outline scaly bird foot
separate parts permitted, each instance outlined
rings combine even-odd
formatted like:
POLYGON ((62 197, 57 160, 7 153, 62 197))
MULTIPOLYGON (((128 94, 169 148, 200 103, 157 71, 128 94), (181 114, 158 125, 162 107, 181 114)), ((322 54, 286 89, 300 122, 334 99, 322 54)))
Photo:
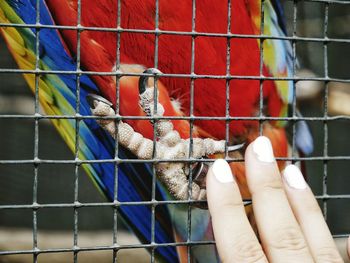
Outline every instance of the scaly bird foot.
MULTIPOLYGON (((154 152, 154 144, 156 148, 154 159, 165 160, 189 159, 190 155, 190 139, 182 139, 177 131, 175 130, 171 121, 162 119, 154 123, 157 136, 157 140, 155 143, 151 140, 145 138, 128 124, 121 121, 116 125, 115 120, 101 119, 96 121, 115 138, 118 137, 118 142, 136 155, 139 159, 151 159, 154 152), (116 135, 116 126, 118 133, 116 135)), ((168 190, 176 199, 183 200, 188 200, 190 195, 192 200, 199 201, 206 200, 206 194, 205 177, 208 170, 208 165, 202 162, 194 164, 192 170, 192 182, 190 185, 189 174, 190 176, 189 164, 182 162, 162 162, 155 165, 156 169, 157 177, 161 180, 168 190)), ((141 76, 139 80, 140 106, 148 116, 152 117, 159 116, 163 116, 165 109, 154 97, 156 84, 148 87, 149 76, 141 76)), ((226 144, 225 140, 220 140, 192 138, 192 152, 191 157, 198 159, 216 153, 224 153, 226 144)), ((91 94, 87 97, 93 115, 98 116, 114 116, 115 113, 110 102, 100 96, 91 94)), ((144 73, 153 75, 156 81, 161 72, 156 69, 147 69, 144 73)), ((239 145, 229 146, 228 151, 241 149, 244 145, 239 145)), ((203 208, 207 206, 202 204, 196 205, 203 208)))

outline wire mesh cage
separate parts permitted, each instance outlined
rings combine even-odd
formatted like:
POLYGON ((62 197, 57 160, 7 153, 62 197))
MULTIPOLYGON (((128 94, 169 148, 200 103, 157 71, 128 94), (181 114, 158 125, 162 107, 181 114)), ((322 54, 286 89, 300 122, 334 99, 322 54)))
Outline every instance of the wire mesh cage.
MULTIPOLYGON (((156 176, 156 165, 163 162, 185 163, 192 168, 199 162, 212 162, 212 159, 200 159, 192 157, 194 130, 198 122, 221 121, 225 127, 225 141, 230 142, 230 124, 246 121, 259 122, 259 132, 263 135, 263 124, 269 122, 288 122, 290 126, 291 155, 287 157, 283 156, 277 157, 278 161, 302 162, 307 171, 309 182, 318 200, 334 237, 347 237, 350 231, 350 180, 346 172, 350 168, 349 137, 350 74, 347 69, 349 64, 350 33, 348 27, 350 2, 334 0, 283 1, 287 28, 284 36, 265 31, 265 20, 270 1, 262 1, 259 5, 259 32, 255 34, 236 33, 234 1, 224 1, 227 13, 221 15, 227 19, 226 32, 200 30, 199 0, 186 1, 191 7, 188 30, 166 29, 161 28, 162 8, 159 0, 152 1, 152 28, 123 28, 123 8, 128 8, 127 1, 113 0, 116 16, 111 27, 99 27, 83 24, 84 0, 76 0, 76 20, 70 25, 44 23, 42 16, 46 7, 45 1, 6 0, 0 7, 0 30, 6 40, 7 30, 20 31, 28 28, 34 33, 33 52, 33 68, 18 69, 5 46, 5 42, 1 42, 0 75, 1 80, 0 107, 1 138, 0 143, 0 173, 3 183, 0 195, 0 221, 7 245, 1 248, 0 255, 10 261, 53 261, 56 256, 62 261, 59 254, 66 255, 65 260, 88 262, 97 258, 101 261, 131 262, 128 252, 138 256, 137 251, 147 249, 150 253, 141 255, 135 262, 156 262, 158 250, 168 247, 181 248, 187 252, 187 262, 193 262, 192 253, 197 249, 214 247, 215 240, 198 239, 195 235, 195 230, 199 223, 192 215, 198 213, 196 205, 207 202, 190 199, 193 191, 189 186, 189 197, 185 200, 162 199, 156 176), (189 157, 175 160, 157 158, 155 152, 150 160, 136 159, 127 154, 120 156, 121 146, 115 141, 112 158, 85 158, 81 153, 86 143, 81 139, 86 123, 97 119, 123 121, 145 120, 153 123, 153 149, 158 142, 156 129, 159 122, 165 120, 184 120, 188 122, 190 142, 189 157), (120 113, 120 81, 125 76, 139 76, 156 77, 154 97, 160 96, 156 91, 163 79, 183 79, 187 85, 189 102, 186 116, 126 116, 120 113), (161 39, 168 37, 178 41, 183 39, 190 51, 187 72, 162 72, 155 76, 149 73, 120 71, 123 49, 121 38, 126 34, 153 37, 152 67, 157 68, 163 63, 161 53, 164 44, 161 39), (115 66, 112 71, 86 69, 82 63, 84 59, 82 36, 87 32, 98 32, 112 34, 115 38, 115 66), (114 77, 116 94, 113 102, 116 114, 106 118, 83 113, 82 100, 87 79, 91 77, 95 82, 97 78, 114 77), (41 108, 39 98, 47 93, 41 79, 51 76, 73 77, 75 88, 74 114, 50 112, 41 108), (44 36, 55 30, 61 34, 75 32, 76 42, 76 54, 70 54, 74 62, 74 68, 52 68, 43 66, 42 57, 50 52, 41 42, 44 36), (233 82, 242 80, 255 82, 259 85, 258 111, 255 116, 239 116, 231 114, 230 91, 233 82), (214 80, 224 81, 225 99, 224 114, 216 116, 197 114, 198 81, 209 82, 214 80), (129 164, 135 167, 147 163, 150 176, 143 181, 149 193, 137 199, 120 199, 120 165, 129 164), (272 81, 288 83, 293 89, 290 114, 282 117, 265 115, 264 85, 272 81), (236 39, 259 42, 259 63, 256 75, 232 74, 231 61, 236 39), (197 51, 203 49, 200 39, 213 38, 224 43, 226 61, 223 72, 197 73, 197 51), (157 238, 157 231, 161 231, 156 219, 166 206, 169 211, 180 205, 185 212, 181 224, 186 225, 185 241, 160 242, 157 238), (265 74, 263 61, 269 50, 268 42, 291 46, 290 58, 292 65, 289 74, 277 76, 265 74), (144 207, 150 213, 149 228, 149 243, 123 237, 128 232, 125 221, 118 216, 125 215, 124 207, 137 207, 140 218, 144 207), (109 194, 113 197, 109 200, 103 199, 85 174, 87 167, 95 164, 102 166, 111 165, 114 181, 109 194), (314 138, 314 152, 308 156, 298 155, 296 137, 297 125, 304 120, 311 128, 314 138), (25 3, 31 4, 33 15, 28 24, 6 20, 5 4, 11 3, 15 6, 25 3), (62 135, 74 138, 71 145, 72 155, 51 125, 60 126, 60 120, 67 120, 74 128, 74 134, 62 135), (22 73, 31 84, 34 97, 21 77, 22 73), (30 241, 18 244, 19 240, 27 240, 30 235, 30 241), (57 232, 65 230, 66 236, 57 232), (298 115, 298 107, 304 116, 298 115), (62 241, 50 242, 50 238, 62 241)), ((227 146, 224 156, 232 162, 241 162, 242 159, 229 158, 227 146)), ((189 169, 189 180, 191 186, 193 169, 189 169)))

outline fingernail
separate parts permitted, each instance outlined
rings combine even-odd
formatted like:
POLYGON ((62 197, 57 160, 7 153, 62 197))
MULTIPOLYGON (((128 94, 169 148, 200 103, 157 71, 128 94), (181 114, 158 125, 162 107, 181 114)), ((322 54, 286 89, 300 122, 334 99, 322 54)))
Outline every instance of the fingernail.
POLYGON ((308 186, 307 185, 301 172, 297 166, 290 164, 284 169, 283 173, 283 177, 289 186, 289 187, 300 190, 304 189, 308 186))
POLYGON ((212 167, 212 170, 217 180, 221 183, 229 183, 234 181, 233 175, 232 174, 231 169, 229 165, 225 160, 221 159, 217 159, 214 163, 212 167))
POLYGON ((272 162, 275 160, 272 147, 270 140, 267 137, 263 136, 259 136, 253 143, 253 150, 257 156, 258 159, 263 162, 272 162))

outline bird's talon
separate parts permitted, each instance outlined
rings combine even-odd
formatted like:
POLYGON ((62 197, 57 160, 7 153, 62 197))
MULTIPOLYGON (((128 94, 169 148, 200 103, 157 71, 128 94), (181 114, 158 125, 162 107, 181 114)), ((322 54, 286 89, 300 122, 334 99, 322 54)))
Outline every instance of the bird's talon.
MULTIPOLYGON (((144 137, 133 129, 130 125, 121 121, 117 123, 117 128, 114 120, 100 119, 96 121, 110 134, 115 138, 118 131, 118 142, 132 152, 140 159, 150 159, 153 155, 153 141, 144 137)), ((158 120, 156 127, 156 131, 158 138, 155 158, 164 159, 177 159, 188 158, 191 140, 187 139, 182 139, 179 134, 174 128, 172 122, 167 120, 158 120)), ((181 200, 187 200, 189 197, 189 165, 182 163, 164 163, 160 164, 156 164, 157 176, 164 184, 175 198, 181 200)), ((191 199, 195 201, 201 201, 206 200, 206 177, 209 167, 208 163, 198 162, 192 166, 192 178, 191 199)), ((154 103, 157 103, 157 116, 162 116, 164 112, 164 108, 160 102, 154 100, 154 87, 148 87, 148 82, 149 76, 141 76, 139 81, 140 105, 148 116, 155 116, 154 111, 154 103)), ((226 142, 223 140, 220 141, 208 138, 204 139, 197 138, 193 138, 193 148, 192 157, 199 158, 204 158, 212 154, 225 152, 226 142)), ((96 116, 114 116, 113 104, 101 96, 94 94, 89 94, 86 98, 91 108, 92 114, 96 116)), ((242 149, 245 143, 227 147, 228 152, 236 151, 242 149)), ((155 77, 162 73, 155 69, 148 69, 143 73, 153 74, 155 77)), ((195 203, 194 207, 207 208, 207 205, 203 203, 195 203)))
POLYGON ((245 143, 242 143, 240 144, 228 146, 228 152, 232 152, 234 151, 241 150, 245 145, 245 143))
MULTIPOLYGON (((91 109, 91 111, 94 116, 103 117, 114 116, 116 112, 112 109, 113 104, 104 98, 98 95, 94 94, 88 94, 86 97, 88 103, 91 109)), ((115 124, 114 120, 110 119, 97 119, 96 122, 102 127, 110 134, 114 137, 115 137, 115 124)))
POLYGON ((106 104, 111 107, 114 105, 109 101, 103 97, 96 94, 88 94, 86 97, 88 103, 91 108, 93 109, 95 108, 97 104, 95 103, 100 102, 101 102, 106 104))
MULTIPOLYGON (((142 95, 146 90, 148 86, 148 84, 149 76, 146 76, 144 75, 139 78, 139 94, 142 95)), ((147 74, 153 74, 154 76, 155 77, 160 74, 163 74, 158 69, 152 68, 148 68, 142 73, 147 74)))
POLYGON ((201 189, 206 189, 206 176, 209 169, 209 167, 206 163, 200 162, 199 162, 195 164, 192 170, 192 180, 199 185, 201 189))

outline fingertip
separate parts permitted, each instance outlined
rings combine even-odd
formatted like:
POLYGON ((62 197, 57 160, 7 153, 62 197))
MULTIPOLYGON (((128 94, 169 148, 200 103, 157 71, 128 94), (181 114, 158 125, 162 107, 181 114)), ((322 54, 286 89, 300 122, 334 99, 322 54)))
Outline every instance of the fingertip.
POLYGON ((283 178, 285 183, 292 189, 298 190, 302 190, 307 188, 307 184, 300 170, 296 165, 290 164, 286 166, 286 167, 282 173, 283 178))
POLYGON ((270 163, 274 162, 275 158, 274 157, 272 145, 270 140, 265 136, 260 136, 256 138, 252 144, 252 150, 258 160, 262 162, 270 163))
POLYGON ((275 163, 275 159, 271 142, 268 137, 264 136, 258 136, 253 142, 249 144, 245 152, 245 160, 246 166, 258 167, 259 166, 268 166, 274 163, 275 163))
POLYGON ((209 197, 207 198, 209 199, 211 194, 215 194, 215 198, 218 198, 218 193, 220 193, 221 189, 227 187, 227 185, 232 185, 232 183, 235 184, 235 179, 230 166, 226 160, 222 159, 218 159, 214 161, 213 165, 209 168, 206 181, 206 186, 209 197))
POLYGON ((206 185, 207 193, 207 198, 209 210, 215 211, 221 207, 221 206, 231 202, 231 200, 235 200, 235 202, 243 202, 233 173, 230 166, 226 160, 222 159, 217 159, 210 168, 207 175, 206 185))
POLYGON ((263 136, 259 136, 247 147, 245 155, 245 165, 247 182, 251 193, 262 186, 274 184, 279 183, 277 184, 282 185, 279 171, 274 157, 272 145, 270 141, 267 137, 263 136))
POLYGON ((232 173, 231 169, 227 161, 223 159, 217 159, 214 163, 212 167, 212 171, 215 178, 219 183, 229 183, 234 181, 234 177, 232 173))

